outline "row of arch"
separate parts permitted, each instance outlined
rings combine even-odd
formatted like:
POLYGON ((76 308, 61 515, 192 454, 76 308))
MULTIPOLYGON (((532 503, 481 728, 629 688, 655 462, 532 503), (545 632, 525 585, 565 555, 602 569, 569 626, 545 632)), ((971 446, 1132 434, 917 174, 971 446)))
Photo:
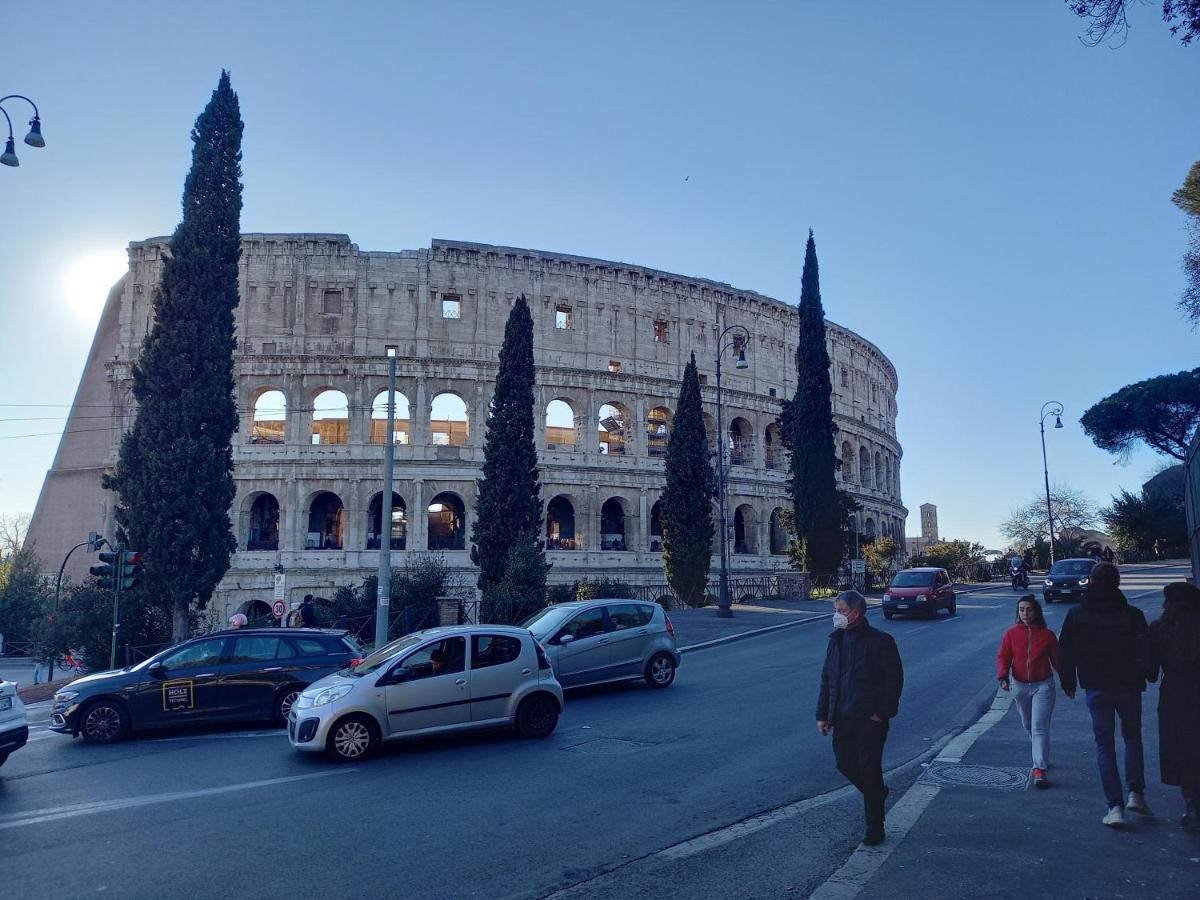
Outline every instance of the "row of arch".
POLYGON ((875 450, 873 454, 867 445, 859 445, 857 456, 848 440, 843 440, 840 450, 841 462, 841 477, 844 482, 857 484, 880 491, 891 497, 900 497, 898 477, 899 462, 890 452, 875 450))
MULTIPOLYGON (((350 405, 344 392, 326 388, 314 395, 309 413, 308 441, 314 445, 347 444, 349 439, 350 405)), ((470 433, 466 402, 454 392, 444 392, 435 396, 430 405, 430 422, 431 442, 436 446, 464 446, 470 433)), ((279 444, 286 442, 287 403, 285 395, 279 389, 267 389, 256 395, 253 405, 250 443, 279 444)), ((383 390, 377 394, 370 407, 370 443, 381 444, 387 442, 388 392, 383 390)), ((404 394, 396 391, 392 443, 407 444, 411 442, 412 424, 409 403, 404 394)))

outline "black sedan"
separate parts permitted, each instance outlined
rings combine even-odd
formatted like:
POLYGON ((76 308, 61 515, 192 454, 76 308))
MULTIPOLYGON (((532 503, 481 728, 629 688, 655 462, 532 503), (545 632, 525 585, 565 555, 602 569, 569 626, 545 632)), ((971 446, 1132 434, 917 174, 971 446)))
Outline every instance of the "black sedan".
POLYGON ((1081 599, 1088 586, 1091 572, 1095 564, 1093 560, 1084 558, 1063 559, 1055 563, 1049 571, 1043 585, 1043 596, 1046 603, 1052 603, 1058 600, 1081 599))
POLYGON ((85 676, 70 683, 55 695, 51 712, 51 730, 82 737, 89 743, 110 743, 124 738, 130 731, 206 723, 273 720, 283 722, 300 691, 317 680, 352 664, 362 657, 361 647, 342 630, 277 627, 223 631, 194 638, 168 649, 135 666, 85 676))

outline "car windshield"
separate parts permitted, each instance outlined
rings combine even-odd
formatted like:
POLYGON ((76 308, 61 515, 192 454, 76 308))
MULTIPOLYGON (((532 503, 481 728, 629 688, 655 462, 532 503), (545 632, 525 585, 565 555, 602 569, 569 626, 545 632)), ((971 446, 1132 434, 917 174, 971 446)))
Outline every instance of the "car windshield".
POLYGON ((343 671, 354 676, 362 676, 371 674, 384 666, 399 653, 421 642, 422 638, 418 635, 410 635, 400 638, 371 653, 355 666, 343 671))
POLYGON ((559 627, 574 610, 551 606, 538 611, 519 623, 519 627, 526 628, 536 635, 545 635, 559 627))
POLYGON ((1050 571, 1049 575, 1062 576, 1080 576, 1089 574, 1093 566, 1092 560, 1066 560, 1056 563, 1050 571))
POLYGON ((891 586, 897 588, 930 586, 933 582, 933 572, 927 572, 905 571, 897 574, 893 580, 891 586))

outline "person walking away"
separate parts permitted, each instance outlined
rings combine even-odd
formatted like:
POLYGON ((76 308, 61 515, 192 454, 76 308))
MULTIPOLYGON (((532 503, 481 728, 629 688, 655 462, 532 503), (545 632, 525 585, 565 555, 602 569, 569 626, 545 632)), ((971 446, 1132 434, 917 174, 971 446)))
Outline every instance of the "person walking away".
POLYGON ((890 720, 897 715, 903 684, 902 662, 894 640, 890 634, 871 627, 866 618, 866 600, 859 592, 851 590, 840 593, 835 601, 834 631, 830 634, 822 673, 816 715, 818 732, 824 737, 833 731, 832 742, 837 768, 863 794, 866 826, 863 843, 870 846, 882 843, 885 837, 884 805, 888 791, 883 780, 882 757, 890 720))
POLYGON ((1032 594, 1026 594, 1018 600, 1017 623, 1005 631, 997 657, 997 677, 1003 690, 1012 691, 1022 724, 1031 739, 1032 751, 1032 781, 1037 788, 1049 787, 1047 772, 1049 767, 1050 723, 1056 700, 1053 673, 1059 670, 1059 653, 1057 637, 1046 625, 1041 605, 1032 594))
POLYGON ((1150 626, 1145 663, 1148 681, 1157 681, 1161 670, 1162 680, 1159 692, 1158 714, 1160 773, 1163 784, 1180 787, 1186 809, 1180 824, 1186 831, 1200 833, 1200 588, 1185 582, 1175 582, 1165 586, 1163 614, 1150 626))
POLYGON ((235 630, 246 626, 248 621, 247 617, 242 613, 238 612, 230 615, 228 622, 229 628, 235 630))
POLYGON ((1062 689, 1068 698, 1074 700, 1077 684, 1083 686, 1092 722, 1101 779, 1108 809, 1102 823, 1112 827, 1125 827, 1125 809, 1147 816, 1152 814, 1145 798, 1144 760, 1141 733, 1142 693, 1145 687, 1141 647, 1147 636, 1146 619, 1140 610, 1130 605, 1119 588, 1120 572, 1114 564, 1098 563, 1092 570, 1082 604, 1069 611, 1059 635, 1062 689), (1125 750, 1125 778, 1130 792, 1122 805, 1122 780, 1116 763, 1115 718, 1119 717, 1125 750))
POLYGON ((306 593, 299 608, 300 618, 301 627, 314 628, 318 626, 317 619, 313 602, 313 595, 306 593))

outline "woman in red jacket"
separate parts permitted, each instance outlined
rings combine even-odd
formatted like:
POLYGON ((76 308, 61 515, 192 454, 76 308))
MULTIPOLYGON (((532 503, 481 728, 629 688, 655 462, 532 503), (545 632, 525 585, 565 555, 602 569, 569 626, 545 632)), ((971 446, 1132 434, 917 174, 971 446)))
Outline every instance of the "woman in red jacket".
POLYGON ((1049 726, 1056 699, 1053 673, 1059 670, 1059 651, 1056 636, 1046 625, 1041 605, 1031 594, 1019 598, 1017 623, 1005 632, 997 658, 997 675, 1001 687, 1008 692, 1015 682, 1014 698, 1023 724, 1032 741, 1032 776, 1035 786, 1042 788, 1048 787, 1049 726))

